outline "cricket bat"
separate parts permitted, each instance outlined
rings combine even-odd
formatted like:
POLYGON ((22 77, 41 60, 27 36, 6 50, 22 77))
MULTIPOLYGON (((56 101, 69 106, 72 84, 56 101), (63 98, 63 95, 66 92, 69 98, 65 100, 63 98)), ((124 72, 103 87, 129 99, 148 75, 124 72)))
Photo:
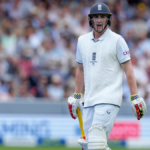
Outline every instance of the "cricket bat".
POLYGON ((81 112, 79 108, 77 108, 77 113, 80 127, 81 133, 81 138, 86 139, 85 136, 85 134, 83 128, 83 123, 82 116, 81 112))

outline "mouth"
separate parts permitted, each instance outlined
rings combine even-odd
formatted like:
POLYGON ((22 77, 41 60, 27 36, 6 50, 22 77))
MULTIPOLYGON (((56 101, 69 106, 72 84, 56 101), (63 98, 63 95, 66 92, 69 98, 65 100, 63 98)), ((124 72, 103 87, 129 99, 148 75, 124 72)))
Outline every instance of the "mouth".
POLYGON ((102 24, 97 24, 97 27, 102 27, 102 24))

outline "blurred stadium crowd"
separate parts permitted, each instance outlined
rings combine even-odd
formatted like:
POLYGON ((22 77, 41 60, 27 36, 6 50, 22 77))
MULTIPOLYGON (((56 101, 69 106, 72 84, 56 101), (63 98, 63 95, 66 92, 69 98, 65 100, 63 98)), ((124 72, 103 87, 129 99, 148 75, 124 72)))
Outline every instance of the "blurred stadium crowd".
MULTIPOLYGON (((13 99, 27 98, 46 98, 52 101, 60 101, 68 97, 74 92, 75 82, 75 73, 76 65, 75 56, 77 40, 79 36, 88 32, 91 31, 88 22, 88 14, 91 6, 96 2, 105 2, 109 7, 112 14, 112 24, 111 29, 117 33, 121 34, 125 39, 130 49, 134 71, 137 81, 139 95, 145 98, 146 102, 150 102, 150 14, 150 0, 103 0, 99 1, 93 0, 92 1, 88 0, 0 0, 0 101, 12 101, 13 99)), ((130 92, 127 83, 125 76, 123 85, 124 93, 124 101, 129 101, 130 92)))

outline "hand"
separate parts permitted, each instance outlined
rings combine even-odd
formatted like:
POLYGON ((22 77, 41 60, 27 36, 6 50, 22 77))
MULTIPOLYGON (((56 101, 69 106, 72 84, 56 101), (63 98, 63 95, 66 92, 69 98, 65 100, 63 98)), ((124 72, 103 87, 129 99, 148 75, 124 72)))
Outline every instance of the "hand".
POLYGON ((69 97, 68 100, 68 106, 70 114, 73 119, 76 119, 77 117, 77 111, 76 113, 78 106, 81 111, 82 113, 82 100, 81 102, 82 94, 80 97, 77 93, 77 97, 76 98, 76 94, 74 94, 74 97, 69 97))
POLYGON ((146 105, 143 98, 138 98, 140 97, 136 94, 137 95, 133 95, 130 97, 132 104, 131 102, 131 107, 134 113, 138 120, 140 120, 140 118, 142 118, 146 112, 147 110, 146 109, 146 105))

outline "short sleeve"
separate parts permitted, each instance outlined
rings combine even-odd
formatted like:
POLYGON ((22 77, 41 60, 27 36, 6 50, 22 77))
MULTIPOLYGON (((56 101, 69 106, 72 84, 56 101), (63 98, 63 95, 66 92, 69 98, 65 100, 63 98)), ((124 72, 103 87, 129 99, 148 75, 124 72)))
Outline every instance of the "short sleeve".
POLYGON ((130 60, 131 59, 130 56, 130 52, 128 47, 124 39, 122 38, 120 38, 117 43, 116 47, 117 51, 116 49, 117 53, 117 57, 119 61, 121 64, 130 60))
POLYGON ((76 59, 76 62, 82 64, 83 63, 82 60, 82 55, 81 50, 79 46, 79 41, 77 44, 76 59))

